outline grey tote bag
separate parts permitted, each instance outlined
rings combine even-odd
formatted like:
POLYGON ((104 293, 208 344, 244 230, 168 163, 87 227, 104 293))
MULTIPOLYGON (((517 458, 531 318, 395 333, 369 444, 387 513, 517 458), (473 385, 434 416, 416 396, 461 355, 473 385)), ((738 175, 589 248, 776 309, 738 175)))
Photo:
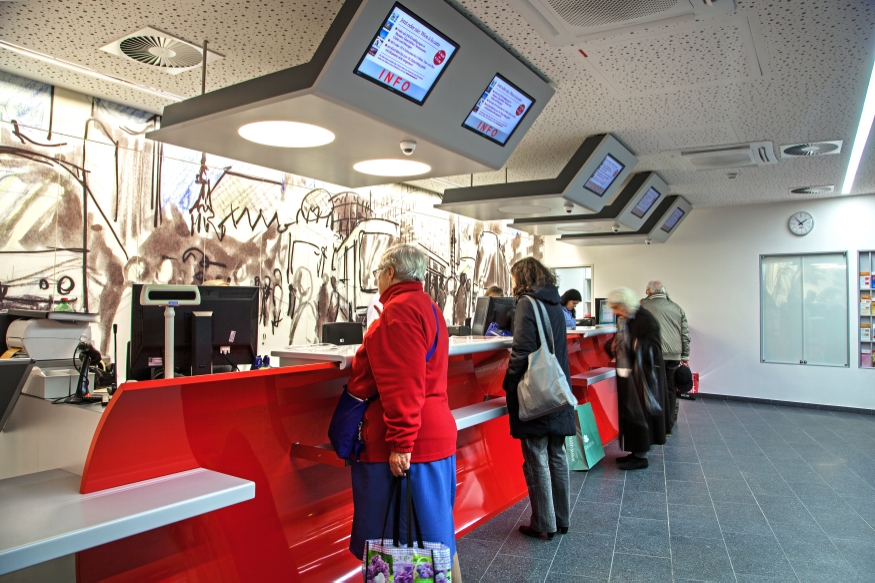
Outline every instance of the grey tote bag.
POLYGON ((546 326, 549 338, 549 348, 544 332, 540 311, 545 311, 544 317, 549 325, 549 319, 546 314, 546 310, 540 301, 525 295, 533 304, 540 341, 539 348, 528 355, 528 369, 518 384, 519 415, 520 421, 528 421, 565 408, 572 408, 577 404, 577 400, 572 393, 563 370, 555 355, 555 348, 551 325, 546 326))

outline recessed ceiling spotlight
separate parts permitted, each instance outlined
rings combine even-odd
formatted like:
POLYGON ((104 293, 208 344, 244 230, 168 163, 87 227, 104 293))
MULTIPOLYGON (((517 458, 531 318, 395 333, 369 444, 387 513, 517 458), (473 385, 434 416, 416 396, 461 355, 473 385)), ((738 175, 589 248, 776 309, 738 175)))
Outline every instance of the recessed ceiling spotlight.
POLYGON ((249 141, 268 146, 284 148, 307 148, 325 145, 334 141, 335 137, 334 133, 322 127, 304 123, 287 121, 264 121, 247 124, 239 128, 238 132, 240 136, 249 141))
POLYGON ((430 171, 431 167, 427 164, 410 160, 398 159, 375 159, 358 162, 354 166, 355 170, 362 173, 376 176, 401 177, 412 176, 424 174, 430 171))
POLYGON ((734 179, 735 179, 738 177, 738 173, 736 172, 730 172, 728 173, 727 174, 727 178, 731 180, 734 179))

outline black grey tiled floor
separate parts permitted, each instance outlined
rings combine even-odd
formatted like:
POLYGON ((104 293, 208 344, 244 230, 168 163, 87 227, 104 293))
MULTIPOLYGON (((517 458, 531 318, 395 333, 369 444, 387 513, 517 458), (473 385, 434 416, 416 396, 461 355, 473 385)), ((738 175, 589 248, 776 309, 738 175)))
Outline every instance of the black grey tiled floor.
POLYGON ((550 541, 528 539, 516 530, 530 518, 526 499, 457 542, 465 582, 571 582, 601 580, 708 581, 875 581, 875 416, 709 399, 682 401, 679 422, 667 444, 651 452, 649 469, 624 473, 616 468, 614 459, 624 454, 613 444, 606 449, 606 457, 590 472, 572 472, 572 511, 570 533, 550 541))

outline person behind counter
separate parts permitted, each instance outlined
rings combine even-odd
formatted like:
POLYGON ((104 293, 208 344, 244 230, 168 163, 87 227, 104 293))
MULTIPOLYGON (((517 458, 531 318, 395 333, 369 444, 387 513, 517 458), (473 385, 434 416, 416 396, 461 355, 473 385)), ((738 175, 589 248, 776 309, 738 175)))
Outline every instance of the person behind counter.
POLYGON ((485 297, 504 297, 504 292, 502 288, 496 285, 492 285, 487 289, 485 293, 485 297))
POLYGON ((567 348, 566 331, 555 275, 551 270, 532 257, 527 257, 512 265, 513 295, 516 299, 516 313, 511 354, 503 384, 506 393, 511 436, 520 440, 524 460, 523 469, 528 489, 532 511, 530 523, 519 527, 521 533, 530 537, 539 537, 543 534, 551 540, 555 533, 567 534, 570 517, 570 499, 569 472, 565 447, 565 437, 577 433, 572 407, 524 422, 519 419, 518 384, 528 368, 528 357, 541 345, 535 317, 535 302, 522 299, 526 296, 542 301, 548 318, 541 312, 543 326, 550 326, 554 340, 555 354, 571 385, 567 348))
POLYGON ((565 321, 566 328, 576 328, 575 310, 576 306, 582 301, 582 297, 579 291, 572 288, 563 293, 560 299, 565 321))
MULTIPOLYGON (((366 539, 391 538, 391 526, 383 532, 392 478, 410 473, 414 500, 424 540, 446 544, 454 554, 453 581, 461 581, 456 552, 453 513, 456 479, 456 424, 449 407, 447 394, 448 334, 442 313, 422 288, 428 261, 416 246, 403 244, 391 247, 383 254, 377 272, 378 287, 383 310, 381 315, 368 329, 354 358, 348 390, 353 396, 364 399, 378 392, 379 396, 367 409, 361 433, 365 445, 360 462, 353 462, 351 469, 354 512, 350 551, 361 560, 366 539)), ((402 500, 406 495, 406 480, 402 487, 402 500)), ((407 532, 404 515, 401 532, 407 532)))
POLYGON ((664 444, 666 440, 666 416, 664 410, 666 386, 659 323, 649 311, 642 307, 632 291, 627 288, 618 288, 610 292, 607 299, 610 307, 617 317, 617 331, 612 342, 604 346, 611 356, 616 358, 617 384, 621 446, 629 455, 617 459, 618 468, 625 470, 634 470, 648 468, 647 454, 653 444, 664 444))

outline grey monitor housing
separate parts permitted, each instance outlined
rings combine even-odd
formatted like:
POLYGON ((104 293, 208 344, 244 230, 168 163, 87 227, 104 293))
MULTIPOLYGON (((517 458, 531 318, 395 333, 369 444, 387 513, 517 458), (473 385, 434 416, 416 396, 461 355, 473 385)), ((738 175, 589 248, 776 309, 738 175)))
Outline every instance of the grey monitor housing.
POLYGON ((638 230, 633 232, 621 232, 616 234, 606 233, 586 233, 562 235, 557 241, 583 246, 642 244, 648 245, 665 243, 678 229, 680 225, 692 211, 692 205, 684 198, 673 194, 665 199, 638 230))
MULTIPOLYGON (((401 0, 400 6, 459 46, 421 105, 355 71, 384 26, 395 5, 395 0, 345 0, 309 62, 217 90, 165 107, 160 129, 147 134, 150 139, 308 177, 351 188, 383 184, 397 179, 360 173, 353 168, 355 163, 370 159, 401 158, 428 164, 432 169, 416 178, 438 177, 496 170, 502 167, 553 96, 554 90, 538 75, 447 2, 436 0, 401 0), (461 126, 497 72, 533 98, 534 102, 504 147, 461 126), (282 148, 258 144, 242 138, 237 131, 245 124, 266 121, 292 121, 316 125, 335 133, 334 141, 316 148, 282 148), (402 153, 401 142, 416 142, 415 151, 402 153)), ((277 10, 278 17, 291 17, 288 8, 277 10)))
POLYGON ((639 230, 656 211, 668 195, 670 188, 659 176, 652 172, 645 172, 632 175, 615 199, 598 213, 517 219, 510 225, 516 229, 543 236, 591 233, 631 233, 639 230), (654 199, 653 193, 659 194, 654 199))
POLYGON ((529 217, 548 217, 556 215, 572 216, 574 211, 596 213, 602 210, 624 183, 637 163, 637 158, 615 138, 608 133, 588 137, 573 155, 558 176, 553 179, 505 183, 471 187, 448 189, 444 192, 443 201, 436 208, 484 221, 529 217), (599 189, 599 177, 596 173, 605 163, 612 164, 609 157, 622 169, 609 180, 602 183, 604 190, 599 189), (574 204, 573 213, 568 213, 566 207, 568 203, 574 204))

